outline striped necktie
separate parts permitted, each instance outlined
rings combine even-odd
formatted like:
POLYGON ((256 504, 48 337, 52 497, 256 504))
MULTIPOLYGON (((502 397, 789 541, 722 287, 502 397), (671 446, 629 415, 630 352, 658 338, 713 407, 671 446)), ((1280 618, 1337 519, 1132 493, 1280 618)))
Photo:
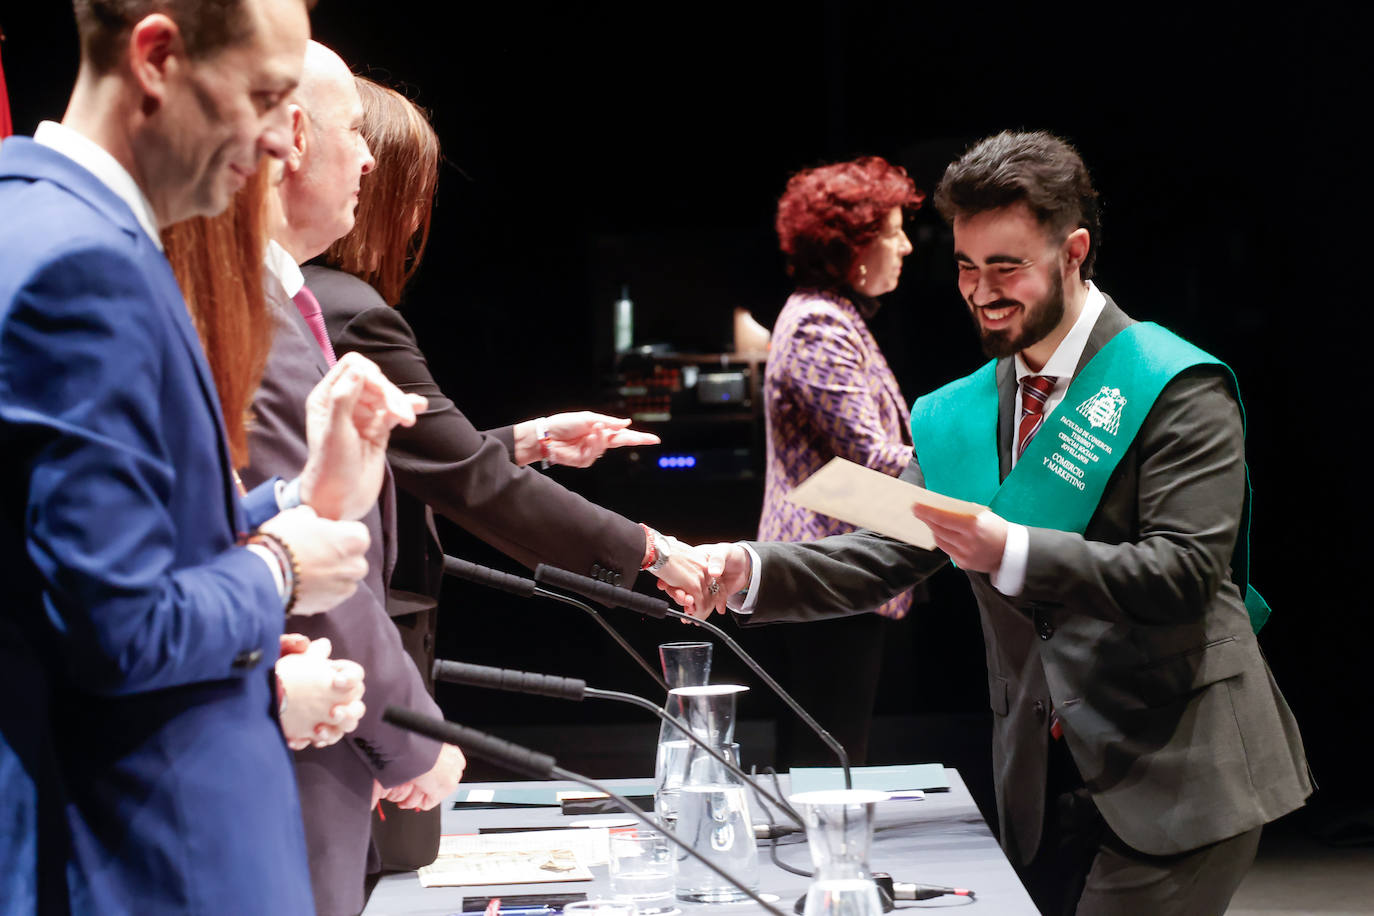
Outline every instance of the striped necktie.
POLYGON ((1057 381, 1057 377, 1043 376, 1027 376, 1021 380, 1022 405, 1019 420, 1016 457, 1019 459, 1043 422, 1046 402, 1057 381))

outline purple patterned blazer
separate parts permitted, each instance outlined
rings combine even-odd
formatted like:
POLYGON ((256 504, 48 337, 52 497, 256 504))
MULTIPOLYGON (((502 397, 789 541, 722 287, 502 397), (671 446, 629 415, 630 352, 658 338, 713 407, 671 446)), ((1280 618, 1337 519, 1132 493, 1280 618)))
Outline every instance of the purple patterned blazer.
MULTIPOLYGON (((764 386, 767 433, 767 470, 759 540, 806 541, 854 530, 851 525, 788 502, 785 495, 836 455, 896 477, 913 460, 908 407, 888 365, 857 308, 841 295, 815 290, 799 290, 788 299, 773 329, 764 386)), ((900 618, 908 612, 912 601, 909 590, 876 609, 885 616, 900 618)))

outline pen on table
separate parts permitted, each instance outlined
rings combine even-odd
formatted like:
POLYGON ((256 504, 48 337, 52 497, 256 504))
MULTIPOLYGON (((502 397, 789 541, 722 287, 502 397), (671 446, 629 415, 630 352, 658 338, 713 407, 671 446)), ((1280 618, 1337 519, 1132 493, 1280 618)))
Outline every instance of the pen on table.
MULTIPOLYGON (((562 913, 561 908, 544 905, 535 905, 533 906, 520 906, 500 907, 495 911, 502 916, 555 916, 562 913)), ((488 912, 482 909, 452 914, 449 916, 483 916, 488 912)))

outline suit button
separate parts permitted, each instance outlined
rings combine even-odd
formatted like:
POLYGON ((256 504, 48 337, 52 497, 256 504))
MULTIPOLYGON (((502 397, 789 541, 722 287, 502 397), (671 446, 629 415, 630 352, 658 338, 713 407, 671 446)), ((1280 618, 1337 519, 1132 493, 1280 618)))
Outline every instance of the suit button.
POLYGON ((1047 619, 1042 618, 1037 621, 1037 631, 1039 636, 1042 640, 1046 640, 1050 639, 1054 632, 1054 628, 1047 619))
POLYGON ((616 586, 621 586, 622 575, 618 572, 611 573, 612 583, 616 586))
POLYGON ((251 669, 257 666, 263 657, 263 653, 261 649, 255 648, 256 649, 241 652, 236 655, 232 663, 232 667, 239 669, 251 669))
POLYGON ((592 578, 600 579, 601 575, 602 567, 598 564, 593 564, 591 575, 592 578))
POLYGON ((1046 714, 1046 710, 1045 703, 1041 700, 1036 699, 1032 705, 1032 710, 1036 718, 1043 721, 1046 714))

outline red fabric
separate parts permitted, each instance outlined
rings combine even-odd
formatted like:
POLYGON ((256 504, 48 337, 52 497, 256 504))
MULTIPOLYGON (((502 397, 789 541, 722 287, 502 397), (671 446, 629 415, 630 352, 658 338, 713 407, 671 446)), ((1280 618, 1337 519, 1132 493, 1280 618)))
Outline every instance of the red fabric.
POLYGON ((13 130, 6 83, 4 75, 2 58, 0 58, 0 139, 12 134, 13 130))
POLYGON ((1018 459, 1024 452, 1030 441, 1039 429, 1044 417, 1043 411, 1049 395, 1056 384, 1057 378, 1046 376, 1027 376, 1021 381, 1022 393, 1022 405, 1018 436, 1017 455, 1018 459))

